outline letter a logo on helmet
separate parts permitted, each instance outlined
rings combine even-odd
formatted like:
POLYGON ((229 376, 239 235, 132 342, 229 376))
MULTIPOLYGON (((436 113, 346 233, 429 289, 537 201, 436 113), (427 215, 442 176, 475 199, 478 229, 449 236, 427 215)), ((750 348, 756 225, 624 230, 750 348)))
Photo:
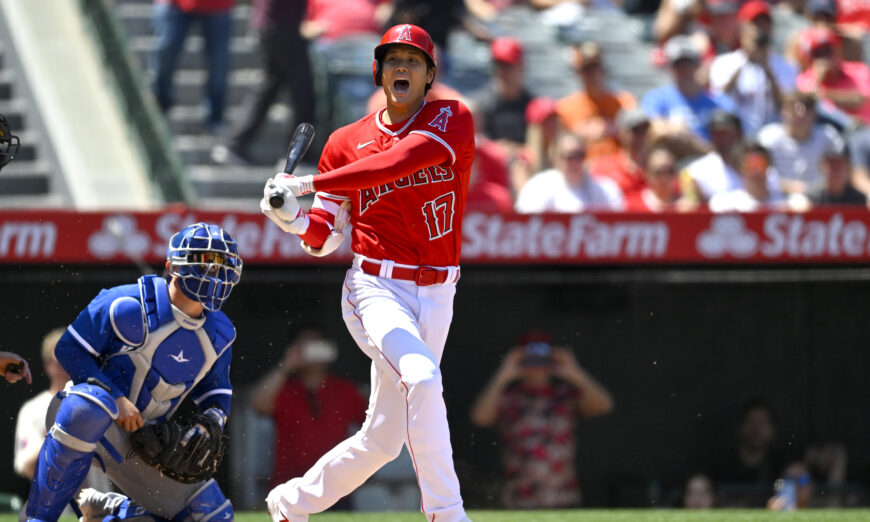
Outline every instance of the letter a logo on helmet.
POLYGON ((413 42, 411 35, 411 24, 407 24, 401 27, 401 31, 399 35, 396 39, 397 41, 404 40, 411 42, 413 42))
POLYGON ((386 52, 390 45, 395 45, 399 44, 412 46, 420 50, 425 54, 430 67, 436 67, 435 54, 435 46, 430 36, 425 30, 418 26, 410 24, 401 24, 392 27, 386 31, 381 40, 379 45, 375 47, 374 52, 373 70, 374 82, 376 86, 381 86, 380 73, 381 63, 386 52))

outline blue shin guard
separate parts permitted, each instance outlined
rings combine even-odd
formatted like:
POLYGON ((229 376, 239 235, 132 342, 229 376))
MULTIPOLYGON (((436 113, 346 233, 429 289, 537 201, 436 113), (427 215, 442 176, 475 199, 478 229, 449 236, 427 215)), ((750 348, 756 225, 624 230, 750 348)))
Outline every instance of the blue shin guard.
POLYGON ((96 448, 96 444, 103 436, 118 414, 117 406, 109 393, 99 386, 88 384, 78 384, 62 392, 65 396, 59 407, 55 421, 41 448, 30 490, 26 510, 28 519, 53 521, 58 519, 65 507, 80 487, 90 467, 96 448))
POLYGON ((227 499, 213 478, 207 482, 189 499, 187 507, 175 515, 172 519, 173 522, 179 522, 203 520, 207 520, 215 522, 226 520, 233 520, 234 514, 231 502, 227 499))

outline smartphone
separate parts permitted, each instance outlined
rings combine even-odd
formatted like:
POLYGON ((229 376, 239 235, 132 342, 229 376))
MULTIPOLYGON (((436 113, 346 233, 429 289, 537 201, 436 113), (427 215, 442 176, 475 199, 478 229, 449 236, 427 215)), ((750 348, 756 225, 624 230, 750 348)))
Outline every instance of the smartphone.
POLYGON ((16 363, 8 363, 4 369, 4 373, 10 373, 19 374, 23 371, 24 367, 24 363, 25 362, 21 361, 16 363))

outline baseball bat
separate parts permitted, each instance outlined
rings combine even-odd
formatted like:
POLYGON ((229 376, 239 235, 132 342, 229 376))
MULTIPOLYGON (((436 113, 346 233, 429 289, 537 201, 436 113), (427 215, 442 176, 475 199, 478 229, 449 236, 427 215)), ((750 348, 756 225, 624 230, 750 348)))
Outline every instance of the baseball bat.
MULTIPOLYGON (((290 175, 296 168, 313 141, 315 134, 315 128, 309 123, 302 122, 298 125, 293 134, 289 143, 287 156, 283 172, 290 175)), ((269 198, 269 204, 274 209, 280 209, 284 204, 284 199, 282 194, 278 192, 273 192, 269 198)))

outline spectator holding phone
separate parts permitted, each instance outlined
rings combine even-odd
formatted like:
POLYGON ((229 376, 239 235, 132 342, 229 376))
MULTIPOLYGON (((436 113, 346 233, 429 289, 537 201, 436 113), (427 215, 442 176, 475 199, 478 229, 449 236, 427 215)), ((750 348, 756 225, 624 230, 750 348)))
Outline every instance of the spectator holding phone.
POLYGON ((552 346, 548 333, 532 331, 524 335, 517 346, 509 352, 474 404, 471 414, 472 423, 481 427, 497 426, 502 444, 502 458, 504 470, 503 502, 505 507, 515 509, 558 508, 578 506, 581 502, 581 491, 575 468, 577 419, 600 416, 611 412, 614 404, 610 393, 579 365, 571 349, 552 346))
POLYGON ((795 89, 796 71, 783 57, 772 48, 771 39, 773 24, 769 5, 762 0, 751 0, 741 5, 737 16, 740 23, 740 48, 732 52, 717 56, 711 64, 709 82, 713 93, 726 95, 734 102, 746 137, 752 138, 763 125, 778 120, 784 94, 795 89))

